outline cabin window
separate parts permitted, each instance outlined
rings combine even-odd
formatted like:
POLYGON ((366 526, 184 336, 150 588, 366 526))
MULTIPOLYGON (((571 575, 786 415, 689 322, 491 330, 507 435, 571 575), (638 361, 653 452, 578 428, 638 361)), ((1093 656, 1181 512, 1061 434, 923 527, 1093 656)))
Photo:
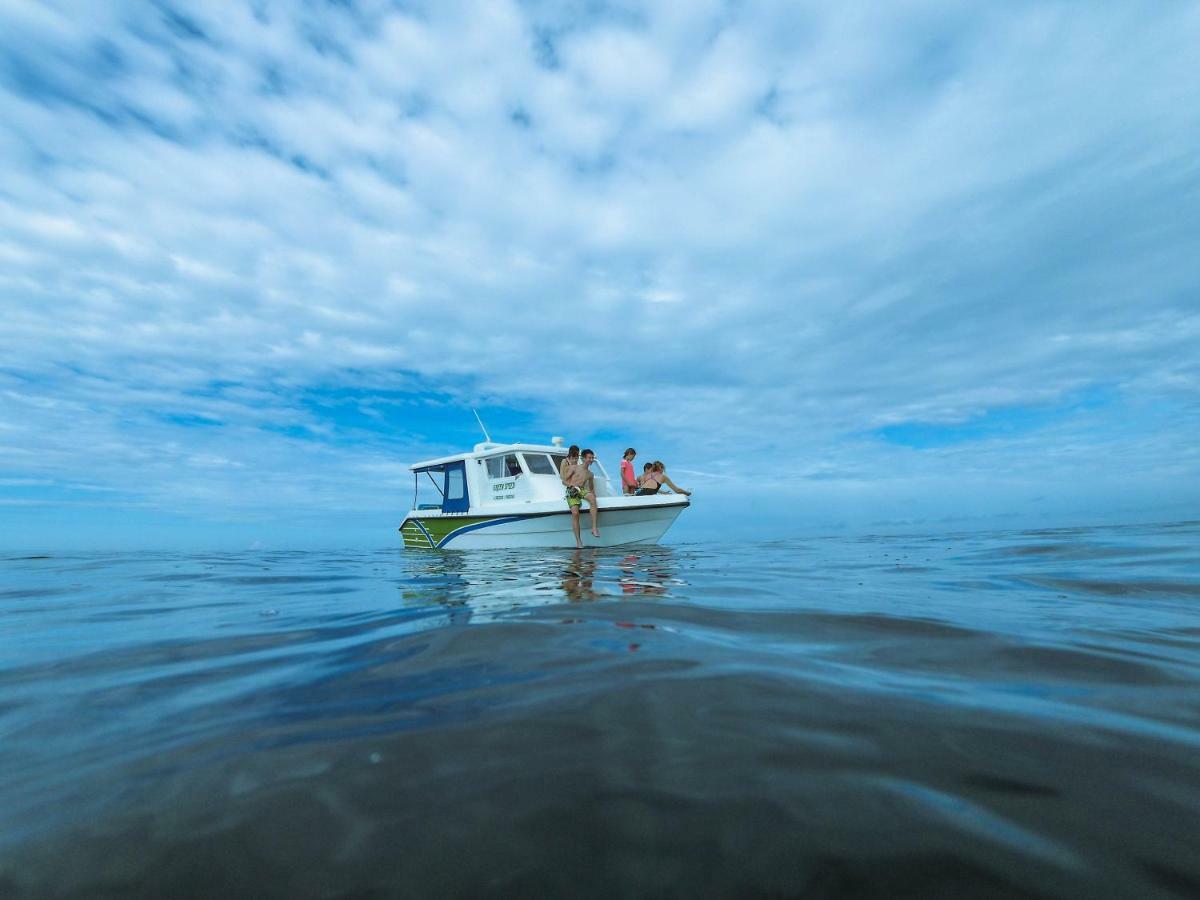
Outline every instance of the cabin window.
POLYGON ((557 474, 557 468, 549 456, 542 454, 525 453, 523 454, 527 467, 532 474, 545 475, 553 475, 557 474))
POLYGON ((451 469, 447 472, 446 485, 446 495, 443 501, 448 502, 457 500, 462 501, 466 497, 464 470, 460 467, 451 469))
POLYGON ((513 478, 522 474, 522 470, 518 458, 514 453, 509 455, 491 457, 486 459, 487 470, 489 479, 513 478))

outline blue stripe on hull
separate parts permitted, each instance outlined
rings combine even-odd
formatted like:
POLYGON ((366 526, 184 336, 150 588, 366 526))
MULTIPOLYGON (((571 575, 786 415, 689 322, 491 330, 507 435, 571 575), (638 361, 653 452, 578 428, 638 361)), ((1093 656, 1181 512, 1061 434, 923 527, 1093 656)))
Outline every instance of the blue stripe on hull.
POLYGON ((437 546, 428 531, 419 519, 415 518, 411 520, 421 531, 423 533, 431 548, 437 546))
POLYGON ((478 523, 458 529, 449 533, 441 542, 436 545, 439 549, 445 547, 452 539, 468 532, 477 530, 495 525, 518 521, 528 517, 518 516, 510 516, 490 520, 478 523))

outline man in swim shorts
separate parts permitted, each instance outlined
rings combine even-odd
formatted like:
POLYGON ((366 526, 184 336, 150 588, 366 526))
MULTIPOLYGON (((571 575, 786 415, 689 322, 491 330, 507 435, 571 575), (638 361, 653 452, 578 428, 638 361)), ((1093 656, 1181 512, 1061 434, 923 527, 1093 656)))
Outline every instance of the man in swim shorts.
POLYGON ((598 513, 594 488, 594 477, 589 468, 595 457, 593 451, 585 449, 577 462, 569 454, 560 471, 560 477, 566 489, 566 500, 572 516, 572 527, 577 546, 582 547, 580 528, 580 510, 582 502, 586 500, 589 505, 591 517, 591 532, 594 537, 599 538, 598 521, 598 513))

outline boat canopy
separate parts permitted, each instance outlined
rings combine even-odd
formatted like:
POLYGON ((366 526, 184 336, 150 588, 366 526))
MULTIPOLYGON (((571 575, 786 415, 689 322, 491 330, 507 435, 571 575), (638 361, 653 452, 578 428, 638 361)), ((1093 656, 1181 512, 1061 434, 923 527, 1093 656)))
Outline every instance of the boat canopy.
MULTIPOLYGON (((518 477, 528 471, 531 475, 557 475, 557 464, 554 460, 564 457, 565 451, 560 445, 504 444, 487 441, 474 446, 473 451, 414 463, 409 468, 414 474, 413 509, 439 509, 444 513, 466 513, 471 510, 473 493, 476 503, 494 501, 487 488, 499 478, 518 477), (420 474, 425 474, 436 495, 430 498, 433 502, 421 503, 420 498, 421 485, 425 483, 420 474), (515 468, 506 468, 503 475, 492 470, 499 459, 515 468), (473 461, 487 464, 487 470, 467 467, 473 461), (526 470, 517 459, 517 453, 524 455, 526 470)), ((509 484, 507 499, 511 499, 515 484, 509 484)), ((527 483, 522 483, 522 490, 528 490, 527 483)), ((562 490, 555 481, 555 491, 562 490)), ((545 486, 537 489, 544 492, 545 486)))
POLYGON ((470 490, 466 473, 466 462, 461 458, 440 463, 424 464, 412 467, 414 474, 414 493, 413 508, 436 508, 448 513, 466 513, 470 507, 470 490), (422 473, 426 474, 438 496, 438 503, 418 504, 418 498, 420 477, 422 473))
POLYGON ((472 452, 456 454, 415 463, 410 466, 410 471, 415 473, 444 471, 447 465, 492 455, 503 452, 539 452, 560 455, 565 455, 565 449, 558 445, 540 445, 520 443, 508 444, 485 442, 475 446, 472 452))

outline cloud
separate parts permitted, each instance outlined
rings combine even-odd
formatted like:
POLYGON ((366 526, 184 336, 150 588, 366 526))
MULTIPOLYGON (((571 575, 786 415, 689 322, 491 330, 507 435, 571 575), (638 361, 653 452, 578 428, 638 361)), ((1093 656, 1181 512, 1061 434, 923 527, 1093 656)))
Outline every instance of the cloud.
POLYGON ((481 405, 537 434, 576 429, 653 442, 686 467, 723 474, 803 458, 801 483, 843 471, 862 483, 974 480, 985 465, 996 478, 1054 481, 1065 465, 1114 479, 1117 459, 1195 476, 1200 327, 1192 249, 1200 215, 1195 189, 1199 75, 1190 61, 1200 17, 1190 5, 1012 5, 985 10, 963 3, 842 4, 827 10, 780 3, 561 6, 541 3, 168 5, 59 3, 0 5, 0 463, 7 478, 105 482, 133 502, 225 509, 384 503, 368 482, 393 463, 451 449, 439 410, 481 405), (961 427, 953 446, 908 447, 871 437, 1003 418, 1030 409, 1045 426, 1020 433, 961 427), (338 390, 403 397, 402 414, 356 420, 304 399, 338 390), (1101 409, 1077 409, 1071 398, 1101 388, 1113 398, 1101 409))

